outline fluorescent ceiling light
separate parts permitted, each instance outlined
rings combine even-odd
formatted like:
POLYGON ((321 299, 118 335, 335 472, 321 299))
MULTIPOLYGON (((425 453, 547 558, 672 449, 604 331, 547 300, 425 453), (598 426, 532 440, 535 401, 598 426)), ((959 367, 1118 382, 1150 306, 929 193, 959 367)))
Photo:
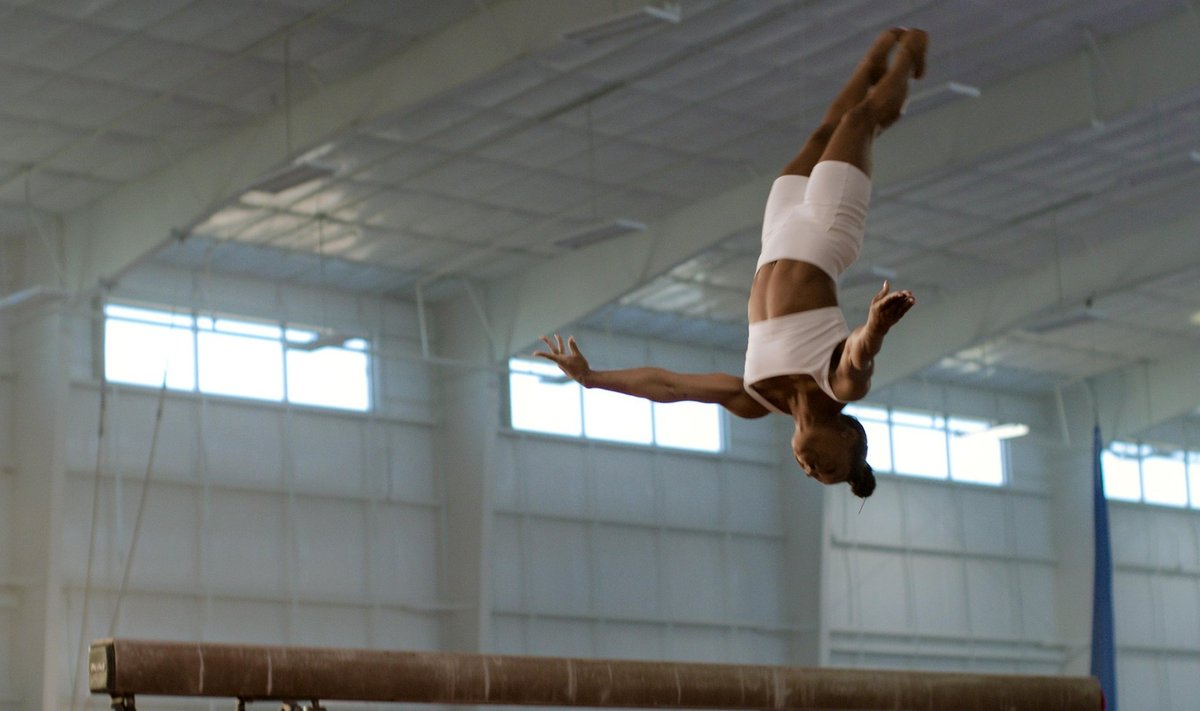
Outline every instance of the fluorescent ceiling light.
POLYGON ((591 227, 575 234, 555 242, 557 246, 565 247, 571 249, 578 249, 593 244, 635 232, 645 231, 648 227, 643 223, 630 219, 620 218, 610 222, 591 227))
POLYGON ((1026 436, 1031 431, 1027 424, 1015 423, 1007 423, 997 424, 985 429, 965 434, 964 436, 975 437, 985 437, 1000 440, 1011 439, 1026 436))
POLYGON ((305 162, 290 165, 267 176, 248 189, 276 195, 308 182, 333 176, 335 172, 332 168, 305 162))
POLYGON ((1197 311, 1191 315, 1190 320, 1193 325, 1200 326, 1200 311, 1197 311))
POLYGON ((682 18, 682 11, 680 3, 664 3, 659 5, 647 5, 633 11, 613 16, 599 22, 569 31, 563 35, 563 40, 584 45, 589 45, 665 23, 678 24, 682 18))

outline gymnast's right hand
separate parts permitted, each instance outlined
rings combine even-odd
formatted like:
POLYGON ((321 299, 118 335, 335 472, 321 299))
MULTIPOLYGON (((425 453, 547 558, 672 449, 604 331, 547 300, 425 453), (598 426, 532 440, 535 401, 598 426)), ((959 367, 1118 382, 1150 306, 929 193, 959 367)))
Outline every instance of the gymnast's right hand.
POLYGON ((545 358, 557 364, 564 373, 582 385, 586 385, 585 379, 591 372, 588 362, 579 349, 573 336, 569 337, 565 348, 561 335, 555 334, 554 339, 543 335, 540 340, 549 348, 549 352, 539 350, 533 353, 534 356, 545 358))

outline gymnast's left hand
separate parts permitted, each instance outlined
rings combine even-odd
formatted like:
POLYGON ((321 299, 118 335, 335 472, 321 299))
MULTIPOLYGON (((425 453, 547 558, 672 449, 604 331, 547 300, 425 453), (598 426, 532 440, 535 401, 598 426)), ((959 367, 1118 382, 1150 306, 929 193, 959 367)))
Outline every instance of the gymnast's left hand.
POLYGON ((573 336, 569 337, 565 347, 561 335, 555 334, 554 339, 543 335, 540 340, 549 348, 549 352, 543 351, 537 351, 532 354, 550 360, 558 365, 563 372, 577 382, 586 387, 585 380, 591 372, 589 364, 579 349, 573 336))
POLYGON ((872 299, 870 306, 868 320, 868 326, 881 334, 885 333, 901 319, 915 304, 915 298, 911 291, 905 290, 890 292, 890 283, 885 280, 881 289, 872 299))

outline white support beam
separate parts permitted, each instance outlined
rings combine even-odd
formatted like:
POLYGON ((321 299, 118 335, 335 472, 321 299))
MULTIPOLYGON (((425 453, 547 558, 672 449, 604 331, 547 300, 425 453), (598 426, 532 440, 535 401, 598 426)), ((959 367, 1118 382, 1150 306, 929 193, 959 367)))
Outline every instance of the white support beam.
MULTIPOLYGON (((1200 84, 1200 53, 1196 52, 1195 26, 1189 14, 1184 13, 1125 35, 1105 39, 1099 46, 1105 69, 1093 73, 1083 52, 987 87, 980 98, 953 103, 901 121, 881 139, 876 149, 874 182, 877 190, 911 179, 953 170, 988 156, 1092 125, 1094 119, 1104 119, 1151 105, 1200 84)), ((757 179, 689 207, 639 233, 584 249, 493 285, 488 298, 495 315, 508 321, 508 350, 521 349, 537 337, 580 318, 740 230, 754 229, 760 222, 770 179, 757 179)), ((780 156, 781 165, 791 156, 780 156)))
POLYGON ((1065 258, 1058 265, 1051 263, 1039 269, 1014 276, 975 290, 952 294, 934 305, 919 304, 887 338, 873 380, 876 388, 902 380, 935 363, 943 357, 999 334, 1060 303, 1082 303, 1087 297, 1176 273, 1181 267, 1200 263, 1200 215, 1198 211, 1166 224, 1114 238, 1087 252, 1065 258))
POLYGON ((119 277, 124 271, 168 242, 174 233, 188 230, 271 170, 354 127, 417 104, 479 78, 559 41, 562 33, 643 4, 629 0, 599 3, 552 0, 504 0, 491 4, 453 26, 411 45, 396 57, 358 75, 330 85, 292 107, 290 116, 282 109, 212 145, 201 148, 166 169, 126 185, 93 206, 70 216, 66 222, 69 285, 76 290, 86 290, 119 277), (285 140, 290 122, 292 139, 291 151, 285 140))

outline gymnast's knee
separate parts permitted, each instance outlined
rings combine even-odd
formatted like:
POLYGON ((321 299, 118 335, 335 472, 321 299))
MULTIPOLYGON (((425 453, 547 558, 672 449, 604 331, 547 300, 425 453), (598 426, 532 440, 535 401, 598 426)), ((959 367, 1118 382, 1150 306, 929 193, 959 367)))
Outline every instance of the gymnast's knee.
POLYGON ((867 129, 886 124, 887 107, 878 104, 868 97, 851 108, 842 116, 841 121, 855 127, 867 129))

